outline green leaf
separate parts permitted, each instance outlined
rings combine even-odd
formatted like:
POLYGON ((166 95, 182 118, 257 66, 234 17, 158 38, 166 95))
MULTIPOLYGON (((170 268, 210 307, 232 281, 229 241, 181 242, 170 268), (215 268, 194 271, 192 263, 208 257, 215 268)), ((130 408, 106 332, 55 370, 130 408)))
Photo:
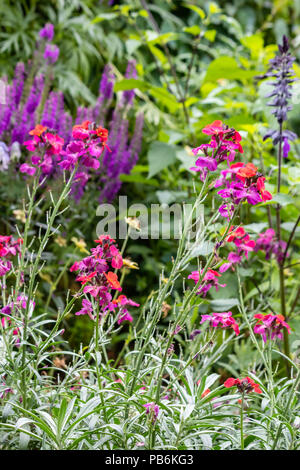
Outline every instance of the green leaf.
MULTIPOLYGON (((154 32, 151 32, 153 37, 155 38, 151 39, 149 38, 147 41, 149 45, 160 44, 165 44, 170 41, 178 38, 178 34, 173 32, 169 32, 162 34, 158 35, 154 32)), ((147 31, 148 35, 150 34, 147 31)))
POLYGON ((211 252, 212 254, 215 244, 209 241, 205 241, 194 247, 191 253, 191 257, 206 256, 208 256, 211 252))
POLYGON ((175 148, 163 142, 156 141, 151 144, 148 152, 149 172, 148 176, 149 178, 160 172, 160 171, 176 161, 176 157, 175 148))
POLYGON ((156 180, 152 179, 146 178, 139 174, 129 174, 131 175, 125 174, 121 174, 119 178, 120 178, 120 181, 128 183, 132 182, 133 183, 139 183, 154 186, 160 186, 158 182, 156 180))
POLYGON ((258 74, 258 71, 253 71, 242 69, 241 67, 234 58, 227 56, 221 56, 211 62, 207 70, 204 82, 212 81, 217 81, 218 79, 222 79, 241 80, 250 78, 258 74))
POLYGON ((126 44, 126 48, 128 52, 129 56, 130 55, 138 49, 142 43, 140 40, 132 39, 128 39, 125 44, 126 44))
POLYGON ((114 87, 114 91, 119 92, 117 91, 122 91, 136 89, 143 91, 147 90, 150 86, 145 82, 141 80, 135 79, 123 79, 115 84, 114 87))
POLYGON ((199 26, 197 25, 192 25, 194 26, 184 28, 183 31, 185 32, 196 36, 200 34, 201 30, 199 26))
POLYGON ((276 193, 278 194, 273 195, 273 199, 269 202, 275 201, 273 202, 278 203, 282 206, 285 206, 289 204, 294 204, 294 200, 293 197, 287 194, 280 193, 276 193))
POLYGON ((214 30, 207 30, 204 35, 205 38, 211 42, 213 42, 215 39, 216 33, 217 31, 213 29, 214 30))
POLYGON ((140 10, 139 10, 138 14, 143 17, 147 18, 148 17, 148 13, 147 10, 143 9, 142 9, 140 10))
POLYGON ((235 306, 239 305, 239 300, 236 298, 231 298, 227 299, 216 299, 212 300, 210 304, 212 309, 218 312, 228 311, 231 308, 235 306))
POLYGON ((184 6, 187 8, 188 8, 194 11, 199 15, 201 19, 204 19, 206 15, 205 14, 204 10, 203 9, 198 7, 194 5, 185 4, 184 6))
POLYGON ((112 20, 118 17, 118 13, 102 13, 102 14, 95 17, 91 22, 91 24, 95 24, 106 20, 112 20))
POLYGON ((151 95, 155 98, 163 105, 167 107, 172 113, 177 111, 181 106, 175 97, 165 89, 161 87, 151 87, 150 92, 151 95))
POLYGON ((244 229, 247 231, 253 232, 257 234, 263 231, 267 226, 267 222, 262 222, 260 223, 254 223, 246 225, 244 225, 244 229))
POLYGON ((258 58, 260 53, 262 52, 264 43, 261 34, 255 34, 253 35, 244 37, 241 39, 241 43, 251 51, 251 57, 252 59, 256 59, 258 58))
POLYGON ((162 64, 166 64, 168 62, 167 58, 163 52, 157 47, 151 44, 149 44, 149 48, 151 52, 162 64))

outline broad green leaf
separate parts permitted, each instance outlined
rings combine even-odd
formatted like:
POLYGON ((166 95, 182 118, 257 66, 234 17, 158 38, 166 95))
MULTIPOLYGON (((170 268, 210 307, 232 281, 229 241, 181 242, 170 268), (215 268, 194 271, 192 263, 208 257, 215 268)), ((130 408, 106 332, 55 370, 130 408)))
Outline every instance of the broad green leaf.
POLYGON ((147 41, 149 45, 160 44, 165 44, 170 41, 178 38, 178 34, 173 32, 169 32, 162 34, 158 35, 155 32, 151 31, 152 34, 151 35, 155 37, 151 39, 149 38, 147 41))
POLYGON ((138 49, 142 43, 140 40, 132 39, 128 39, 125 44, 129 55, 130 55, 138 49))
POLYGON ((211 62, 207 70, 204 82, 212 82, 221 79, 242 80, 250 78, 258 74, 258 71, 253 71, 242 69, 237 62, 233 57, 225 56, 221 56, 211 62))
POLYGON ((261 232, 265 229, 267 228, 267 222, 264 222, 260 223, 253 223, 246 225, 244 225, 244 229, 247 231, 256 233, 257 234, 261 232))
POLYGON ((122 91, 136 89, 143 91, 147 90, 150 86, 145 82, 141 80, 135 79, 123 79, 115 84, 114 87, 114 91, 119 92, 117 91, 122 91))
POLYGON ((130 173, 132 174, 121 174, 119 178, 120 178, 120 181, 128 183, 139 183, 154 186, 159 186, 159 184, 156 180, 152 179, 146 178, 139 174, 134 174, 130 173))
POLYGON ((288 168, 288 174, 290 181, 294 184, 299 184, 300 182, 300 166, 293 166, 288 168))
POLYGON ((169 63, 168 62, 167 58, 165 55, 159 48, 151 44, 149 44, 149 48, 152 54, 163 64, 169 63))
POLYGON ((213 29, 214 30, 207 30, 204 35, 205 38, 211 42, 213 42, 215 40, 216 34, 217 31, 213 29))
POLYGON ((263 49, 263 39, 261 35, 262 34, 255 34, 253 35, 244 37, 241 39, 241 43, 251 51, 251 55, 252 59, 257 59, 262 51, 263 49))
POLYGON ((201 19, 204 19, 206 15, 205 14, 204 10, 203 9, 198 7, 194 5, 185 4, 184 6, 187 8, 188 8, 194 11, 199 15, 201 19))
POLYGON ((236 298, 231 298, 227 299, 216 299, 212 300, 210 304, 212 309, 218 312, 227 311, 231 308, 235 306, 239 305, 239 300, 236 298))
POLYGON ((194 26, 184 28, 184 32, 191 34, 196 36, 200 34, 201 30, 199 26, 197 25, 192 25, 194 26))
POLYGON ((155 141, 151 144, 148 152, 149 172, 148 177, 150 178, 161 171, 161 170, 165 168, 176 161, 176 155, 174 147, 162 142, 155 141))
POLYGON ((135 165, 131 171, 131 173, 139 173, 148 172, 149 168, 148 165, 135 165))
POLYGON ((294 204, 294 200, 293 197, 287 194, 280 193, 276 193, 278 194, 273 195, 273 199, 270 201, 267 202, 273 202, 271 201, 278 203, 282 206, 285 206, 289 204, 294 204))
POLYGON ((175 96, 170 93, 165 89, 160 87, 151 87, 150 92, 150 93, 153 97, 157 99, 157 101, 168 108, 171 113, 176 112, 181 106, 178 102, 175 96))

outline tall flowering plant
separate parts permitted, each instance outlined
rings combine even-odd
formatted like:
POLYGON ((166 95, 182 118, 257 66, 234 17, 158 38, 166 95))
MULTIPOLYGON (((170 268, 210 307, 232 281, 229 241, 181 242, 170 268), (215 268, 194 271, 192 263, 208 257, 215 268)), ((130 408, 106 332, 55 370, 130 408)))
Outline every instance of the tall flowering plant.
MULTIPOLYGON (((277 194, 281 193, 282 179, 282 168, 290 150, 290 143, 296 139, 297 135, 285 127, 288 119, 288 113, 292 108, 290 101, 292 96, 292 85, 295 80, 294 77, 293 64, 295 59, 290 52, 290 46, 287 37, 283 35, 282 44, 278 44, 278 52, 274 59, 270 59, 269 68, 263 78, 272 78, 266 82, 271 88, 271 90, 266 97, 272 99, 266 104, 271 107, 278 124, 277 129, 271 129, 264 135, 264 140, 272 139, 274 146, 277 146, 277 194)), ((286 259, 289 255, 289 247, 293 240, 297 226, 300 221, 300 215, 296 220, 287 243, 281 239, 282 234, 281 225, 281 206, 279 202, 276 206, 276 228, 275 232, 271 226, 265 233, 261 233, 257 245, 266 251, 266 257, 270 259, 271 253, 275 254, 278 263, 280 283, 279 287, 280 293, 281 314, 283 319, 288 317, 286 297, 285 276, 285 263, 286 259)), ((290 350, 287 329, 284 329, 284 351, 286 356, 290 357, 290 350)), ((286 363, 287 370, 290 370, 290 364, 287 358, 286 363)), ((299 289, 295 299, 299 297, 300 293, 299 289)))
MULTIPOLYGON (((54 224, 62 204, 68 196, 72 188, 72 184, 78 177, 79 170, 86 167, 94 169, 99 167, 99 159, 107 144, 108 133, 106 129, 88 122, 74 126, 72 133, 72 139, 66 147, 64 147, 64 139, 54 132, 41 124, 37 124, 29 133, 32 138, 23 144, 32 155, 28 163, 23 163, 18 171, 31 177, 29 193, 29 201, 26 207, 25 225, 22 237, 16 241, 10 236, 0 236, 0 275, 2 279, 3 305, 1 311, 3 316, 2 328, 6 329, 12 320, 18 322, 18 326, 15 330, 20 338, 19 343, 21 351, 21 371, 20 392, 25 409, 28 403, 28 397, 26 368, 28 349, 27 345, 29 324, 35 304, 34 299, 36 287, 36 279, 40 269, 41 258, 53 231, 56 231, 54 224), (53 206, 47 216, 47 222, 45 233, 39 237, 39 245, 34 257, 29 251, 33 243, 29 239, 29 234, 32 217, 36 208, 40 203, 38 191, 54 171, 61 167, 64 186, 56 202, 52 199, 53 206), (15 274, 15 284, 12 294, 6 285, 6 278, 11 274, 15 274), (13 268, 11 258, 18 256, 18 266, 13 268)), ((112 266, 119 267, 122 260, 115 246, 111 246, 112 266)), ((68 303, 61 317, 57 322, 57 326, 68 312, 74 301, 68 303)), ((107 274, 107 283, 112 287, 115 274, 112 272, 107 274)), ((119 313, 123 315, 128 313, 121 308, 119 313)), ((95 257, 99 257, 99 252, 96 253, 95 257)))
MULTIPOLYGON (((63 139, 65 149, 72 139, 73 125, 79 125, 83 122, 98 122, 101 127, 110 129, 107 145, 104 152, 101 165, 95 175, 94 168, 86 166, 85 171, 79 174, 72 187, 73 195, 78 202, 83 195, 87 180, 93 181, 95 186, 99 191, 99 200, 113 200, 121 186, 120 174, 130 172, 137 160, 140 152, 143 128, 143 114, 137 113, 133 133, 129 131, 129 121, 127 116, 134 103, 134 90, 122 92, 110 117, 111 106, 115 97, 113 92, 115 76, 109 63, 104 68, 99 87, 99 95, 92 107, 78 107, 75 118, 65 109, 64 97, 61 92, 53 90, 53 82, 55 74, 55 64, 59 58, 59 48, 53 43, 54 33, 54 26, 49 23, 40 31, 37 45, 37 49, 31 64, 27 65, 20 63, 16 66, 15 75, 11 84, 7 84, 6 103, 0 103, 0 171, 11 171, 21 158, 20 147, 24 142, 28 141, 30 131, 38 124, 43 126, 63 139)), ((136 78, 135 61, 130 60, 124 78, 136 78)), ((54 166, 52 173, 53 178, 61 177, 60 167, 54 166)))

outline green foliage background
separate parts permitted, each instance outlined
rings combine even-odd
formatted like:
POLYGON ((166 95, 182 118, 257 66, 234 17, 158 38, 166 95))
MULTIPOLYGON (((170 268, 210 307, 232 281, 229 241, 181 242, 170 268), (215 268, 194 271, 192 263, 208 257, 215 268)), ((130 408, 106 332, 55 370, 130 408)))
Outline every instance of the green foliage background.
MULTIPOLYGON (((138 163, 130 175, 122 175, 123 185, 120 194, 128 196, 128 205, 141 201, 148 205, 160 203, 192 202, 194 188, 199 189, 198 179, 189 169, 194 161, 190 149, 207 141, 201 130, 207 124, 218 118, 242 132, 245 144, 245 159, 264 169, 268 179, 267 190, 275 190, 276 150, 269 141, 262 143, 265 129, 273 126, 274 120, 264 98, 268 88, 263 80, 257 78, 266 72, 269 60, 275 55, 278 43, 284 33, 291 39, 292 49, 298 60, 294 68, 296 77, 300 78, 300 1, 234 0, 230 2, 190 1, 119 1, 110 6, 107 1, 51 0, 47 2, 0 0, 1 15, 0 38, 0 65, 2 73, 11 78, 17 61, 29 61, 34 53, 37 33, 47 21, 55 25, 55 43, 60 47, 60 56, 55 68, 54 88, 63 91, 69 108, 74 114, 77 106, 92 104, 96 99, 100 77, 105 64, 111 62, 118 78, 115 92, 135 88, 137 96, 134 112, 141 111, 146 115, 142 150, 138 163), (133 58, 137 61, 138 79, 124 79, 127 60, 133 58)), ((48 294, 50 286, 61 270, 60 262, 74 256, 74 246, 71 241, 72 236, 84 237, 88 247, 92 246, 98 219, 96 215, 97 193, 91 189, 78 206, 70 206, 68 219, 61 220, 61 233, 69 240, 66 247, 50 245, 46 270, 47 277, 42 280, 37 294, 42 304, 48 294)), ((140 265, 139 271, 131 271, 126 278, 126 292, 142 304, 156 286, 159 273, 164 266, 167 272, 177 246, 176 240, 130 240, 125 253, 140 265)), ((280 201, 283 206, 284 236, 287 240, 300 206, 298 194, 300 182, 299 141, 295 141, 283 172, 284 184, 280 201)), ((262 295, 270 298, 275 312, 279 307, 277 270, 258 253, 250 266, 244 266, 244 290, 248 300, 255 299, 259 295, 252 278, 261 286, 262 295)), ((20 208, 20 192, 24 191, 1 175, 1 215, 3 227, 11 229, 15 223, 12 210, 20 208)), ((241 219, 253 236, 267 227, 266 206, 242 209, 241 219)), ((233 307, 238 291, 232 274, 226 274, 227 287, 225 297, 223 292, 213 294, 210 305, 221 310, 233 307)), ((89 338, 90 330, 85 319, 69 318, 67 328, 71 344, 75 347, 89 338)), ((287 272, 288 305, 294 309, 293 316, 299 315, 299 304, 294 305, 299 269, 297 265, 287 272)), ((65 290, 72 285, 73 279, 65 272, 58 286, 51 304, 53 315, 62 305, 65 290)), ((294 90, 294 107, 287 126, 299 134, 300 120, 299 113, 300 91, 296 83, 294 90)), ((291 264, 297 263, 299 246, 299 230, 291 255, 291 264)), ((295 350, 300 332, 295 320, 295 350)), ((206 210, 214 203, 212 195, 206 210)))

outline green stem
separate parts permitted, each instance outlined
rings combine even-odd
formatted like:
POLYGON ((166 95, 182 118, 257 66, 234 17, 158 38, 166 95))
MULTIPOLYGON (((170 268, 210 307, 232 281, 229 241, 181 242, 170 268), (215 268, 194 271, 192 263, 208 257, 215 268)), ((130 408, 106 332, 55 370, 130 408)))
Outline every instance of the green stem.
POLYGON ((242 393, 242 400, 240 410, 240 434, 241 446, 241 450, 244 450, 244 434, 243 423, 244 399, 244 393, 242 393))
MULTIPOLYGON (((44 249, 50 236, 50 233, 55 219, 63 201, 69 192, 73 178, 77 169, 76 165, 68 181, 63 190, 55 206, 48 222, 46 232, 41 242, 31 271, 25 312, 23 319, 24 326, 23 331, 22 357, 21 362, 22 367, 21 380, 23 393, 22 394, 23 405, 25 409, 27 405, 27 383, 26 379, 27 377, 25 365, 26 361, 26 346, 28 323, 29 318, 28 317, 31 300, 33 296, 34 285, 41 256, 44 249)), ((28 218, 30 221, 32 211, 33 203, 31 197, 30 210, 30 217, 28 218)), ((27 243, 27 236, 28 226, 26 223, 25 229, 26 240, 23 241, 27 243)), ((24 254, 22 251, 22 262, 24 262, 25 248, 24 249, 24 254)))
MULTIPOLYGON (((279 267, 280 289, 280 295, 281 313, 286 319, 286 305, 285 294, 284 271, 284 260, 277 263, 279 267)), ((279 132, 280 136, 278 152, 278 167, 277 190, 278 195, 281 190, 281 179, 282 157, 282 123, 280 123, 279 132)), ((281 239, 281 219, 280 214, 281 208, 280 204, 277 204, 276 209, 276 231, 278 243, 281 239)), ((284 352, 287 357, 290 357, 290 353, 289 340, 287 331, 284 331, 284 352)), ((288 376, 291 374, 291 369, 289 361, 285 360, 285 364, 288 376)))

